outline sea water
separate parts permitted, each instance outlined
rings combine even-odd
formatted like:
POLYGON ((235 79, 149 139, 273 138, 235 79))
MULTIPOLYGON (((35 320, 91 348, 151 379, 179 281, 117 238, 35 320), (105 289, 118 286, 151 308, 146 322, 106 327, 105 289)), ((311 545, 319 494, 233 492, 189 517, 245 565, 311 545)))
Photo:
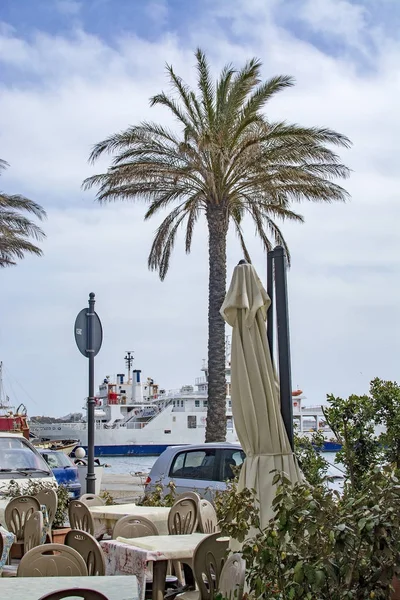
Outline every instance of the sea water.
MULTIPOLYGON (((128 473, 134 474, 138 472, 148 473, 156 460, 158 456, 127 456, 125 457, 102 457, 100 462, 110 465, 106 470, 107 473, 123 474, 128 473)), ((335 452, 328 452, 323 454, 324 458, 331 464, 335 464, 335 452)))

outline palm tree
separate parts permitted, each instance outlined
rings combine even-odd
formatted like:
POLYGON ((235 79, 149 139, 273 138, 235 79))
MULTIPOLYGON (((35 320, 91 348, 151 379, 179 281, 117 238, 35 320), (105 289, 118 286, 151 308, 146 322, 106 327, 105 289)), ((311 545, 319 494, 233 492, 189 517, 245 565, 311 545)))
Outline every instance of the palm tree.
MULTIPOLYGON (((31 213, 41 221, 46 217, 46 213, 42 207, 34 202, 20 195, 10 195, 0 192, 0 267, 14 266, 16 264, 15 259, 22 259, 27 252, 41 257, 42 253, 40 248, 30 241, 30 237, 38 241, 44 239, 45 235, 41 228, 22 213, 31 213)), ((8 166, 6 162, 0 159, 0 171, 8 166)))
POLYGON ((227 64, 215 83, 212 78, 209 65, 203 52, 196 50, 198 90, 193 90, 167 65, 167 70, 173 93, 168 95, 162 91, 151 99, 150 104, 167 107, 178 122, 177 131, 153 122, 142 122, 112 136, 94 146, 89 160, 94 163, 103 153, 116 153, 108 172, 85 179, 84 189, 98 186, 97 199, 101 202, 142 199, 150 203, 144 218, 148 219, 164 209, 172 208, 157 230, 148 259, 148 268, 158 271, 162 281, 166 276, 177 233, 182 225, 185 229, 185 250, 190 252, 194 227, 201 215, 205 215, 208 228, 209 270, 208 355, 208 412, 206 441, 223 441, 226 435, 225 420, 225 323, 219 313, 226 291, 226 246, 229 223, 235 228, 246 259, 250 260, 244 239, 243 218, 249 214, 265 250, 271 249, 273 243, 283 245, 290 261, 289 251, 276 220, 288 219, 303 222, 303 217, 292 210, 292 203, 306 200, 322 202, 345 201, 348 193, 333 180, 348 177, 348 170, 329 146, 349 147, 350 141, 345 136, 326 128, 304 127, 284 122, 271 122, 265 114, 264 107, 275 94, 293 85, 293 78, 286 76, 277 76, 263 82, 261 78, 261 61, 252 58, 240 71, 227 64))

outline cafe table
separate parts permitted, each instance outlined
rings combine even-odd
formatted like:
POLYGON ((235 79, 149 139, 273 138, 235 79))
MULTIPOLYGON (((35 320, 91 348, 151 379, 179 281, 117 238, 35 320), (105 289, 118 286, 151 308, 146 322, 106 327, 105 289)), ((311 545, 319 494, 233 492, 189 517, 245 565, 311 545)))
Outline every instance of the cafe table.
POLYGON ((115 540, 102 541, 101 545, 105 554, 107 575, 126 575, 133 574, 137 577, 139 592, 139 600, 144 600, 145 592, 147 562, 152 563, 153 573, 152 596, 153 600, 162 600, 164 596, 168 561, 176 560, 190 565, 196 546, 210 534, 198 533, 184 535, 169 535, 149 536, 128 539, 120 537, 115 540))
MULTIPOLYGON (((0 598, 12 598, 12 600, 38 600, 43 596, 52 592, 73 588, 86 588, 100 592, 106 596, 109 600, 139 600, 137 581, 135 577, 111 577, 93 576, 89 577, 20 577, 0 578, 0 598)), ((73 598, 79 598, 76 596, 68 596, 69 600, 73 598)))
POLYGON ((112 535, 112 531, 115 524, 118 520, 124 516, 129 516, 145 517, 154 523, 160 535, 168 534, 168 516, 171 508, 166 507, 155 507, 139 506, 133 503, 104 506, 88 506, 94 520, 95 535, 97 538, 105 534, 112 535))

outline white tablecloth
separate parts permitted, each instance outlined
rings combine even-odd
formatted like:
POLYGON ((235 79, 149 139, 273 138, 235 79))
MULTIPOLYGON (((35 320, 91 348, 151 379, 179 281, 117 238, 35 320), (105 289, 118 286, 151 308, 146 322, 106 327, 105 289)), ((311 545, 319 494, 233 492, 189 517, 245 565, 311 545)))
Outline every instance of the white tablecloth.
POLYGON ((139 600, 137 581, 135 577, 110 577, 92 577, 29 577, 25 578, 21 577, 0 578, 0 584, 1 598, 11 598, 14 600, 25 600, 30 599, 35 600, 48 593, 64 589, 73 588, 88 588, 93 589, 102 593, 110 600, 139 600))
POLYGON ((156 561, 180 560, 184 561, 192 559, 194 551, 199 542, 210 534, 195 533, 188 535, 170 536, 166 535, 142 537, 129 539, 121 538, 101 542, 106 560, 106 575, 136 575, 139 589, 139 600, 144 600, 147 562, 156 561))
POLYGON ((106 533, 111 536, 114 525, 121 517, 129 515, 132 516, 144 517, 152 521, 161 535, 168 534, 168 526, 167 524, 170 508, 162 507, 154 507, 138 506, 132 503, 126 504, 103 506, 91 506, 89 509, 94 519, 95 531, 96 538, 106 533))

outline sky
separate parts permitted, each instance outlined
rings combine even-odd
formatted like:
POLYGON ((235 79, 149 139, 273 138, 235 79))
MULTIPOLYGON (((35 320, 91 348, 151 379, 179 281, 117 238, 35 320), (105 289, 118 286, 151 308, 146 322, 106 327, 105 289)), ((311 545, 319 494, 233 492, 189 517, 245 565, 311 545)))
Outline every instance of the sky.
MULTIPOLYGON (((135 351, 135 366, 167 390, 194 383, 207 352, 207 232, 204 222, 198 225, 191 255, 185 255, 182 234, 176 243, 169 274, 164 282, 147 269, 147 256, 159 219, 143 222, 145 207, 141 202, 97 205, 94 192, 80 189, 83 179, 106 168, 110 159, 104 158, 94 167, 87 163, 91 147, 106 136, 146 119, 177 127, 166 110, 149 106, 149 97, 168 87, 164 63, 168 62, 190 85, 195 82, 194 51, 200 46, 207 54, 215 75, 228 61, 240 66, 254 55, 262 60, 264 78, 284 73, 295 77, 297 86, 276 96, 266 109, 270 119, 334 128, 352 139, 352 149, 340 151, 342 159, 353 171, 345 185, 352 197, 347 204, 304 204, 296 208, 305 216, 305 224, 282 224, 293 257, 288 279, 293 389, 302 388, 309 404, 321 404, 329 392, 344 397, 367 392, 372 377, 397 380, 400 344, 399 150, 400 42, 397 34, 400 23, 400 6, 397 0, 148 0, 0 0, 0 157, 11 165, 1 177, 0 188, 7 193, 21 193, 41 204, 47 212, 43 258, 27 257, 16 266, 0 271, 0 358, 4 363, 4 385, 13 403, 25 402, 30 414, 62 415, 82 408, 87 392, 87 362, 75 345, 73 330, 76 314, 87 305, 88 294, 93 291, 104 332, 103 346, 96 359, 96 380, 123 371, 125 351, 135 351)), ((266 257, 249 222, 244 229, 256 270, 266 281, 266 257)), ((228 242, 228 280, 242 253, 237 240, 231 231, 228 242)))

